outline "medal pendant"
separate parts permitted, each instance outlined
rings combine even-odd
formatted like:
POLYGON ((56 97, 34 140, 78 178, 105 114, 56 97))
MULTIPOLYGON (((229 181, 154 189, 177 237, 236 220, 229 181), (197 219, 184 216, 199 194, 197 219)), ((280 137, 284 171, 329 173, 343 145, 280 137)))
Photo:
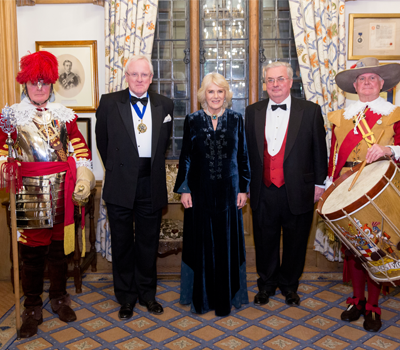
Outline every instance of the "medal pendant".
POLYGON ((147 131, 147 127, 142 121, 137 127, 137 128, 140 134, 141 133, 145 133, 147 131))

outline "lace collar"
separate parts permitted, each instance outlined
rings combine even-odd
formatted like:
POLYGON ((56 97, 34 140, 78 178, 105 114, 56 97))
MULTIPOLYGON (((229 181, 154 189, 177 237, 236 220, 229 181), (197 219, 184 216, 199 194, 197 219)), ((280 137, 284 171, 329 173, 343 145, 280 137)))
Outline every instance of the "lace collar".
POLYGON ((383 116, 392 113, 396 106, 382 98, 383 97, 379 97, 373 101, 365 103, 358 100, 358 101, 345 108, 345 111, 343 115, 346 120, 350 120, 354 118, 358 113, 364 110, 367 105, 372 112, 379 114, 383 116))
MULTIPOLYGON (((35 107, 26 96, 20 103, 12 105, 11 107, 14 111, 17 123, 20 126, 28 124, 32 119, 35 116, 36 106, 35 107)), ((51 111, 54 117, 54 118, 66 123, 72 121, 75 117, 73 110, 66 107, 58 103, 47 103, 45 108, 51 111)))

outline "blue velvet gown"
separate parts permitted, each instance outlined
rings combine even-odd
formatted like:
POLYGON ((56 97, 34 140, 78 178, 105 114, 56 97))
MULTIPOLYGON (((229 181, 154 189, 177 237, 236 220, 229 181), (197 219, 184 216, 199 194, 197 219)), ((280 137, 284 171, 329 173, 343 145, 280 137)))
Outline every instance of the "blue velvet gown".
POLYGON ((233 305, 237 308, 248 303, 246 279, 245 249, 242 211, 237 209, 237 194, 249 192, 250 170, 242 115, 228 109, 218 119, 217 127, 214 132, 211 119, 202 109, 186 117, 184 125, 184 134, 175 191, 179 193, 191 193, 193 205, 191 209, 185 209, 181 277, 181 287, 180 304, 191 304, 192 312, 205 313, 214 309, 217 316, 225 316, 229 314, 233 305))

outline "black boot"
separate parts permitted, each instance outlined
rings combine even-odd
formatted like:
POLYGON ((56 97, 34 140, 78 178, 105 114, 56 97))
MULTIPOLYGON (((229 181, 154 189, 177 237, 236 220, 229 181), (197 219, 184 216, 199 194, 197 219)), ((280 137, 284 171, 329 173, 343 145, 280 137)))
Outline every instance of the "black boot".
POLYGON ((28 338, 33 336, 37 333, 38 329, 38 325, 42 324, 43 320, 42 313, 42 308, 41 306, 37 306, 35 307, 30 307, 25 309, 22 314, 22 320, 23 322, 20 331, 20 337, 23 338, 28 338))
POLYGON ((25 309, 22 314, 22 319, 23 323, 21 327, 21 338, 29 338, 36 334, 38 326, 43 322, 42 313, 42 303, 41 294, 43 293, 43 289, 45 262, 45 258, 48 247, 46 246, 32 247, 20 244, 20 254, 22 262, 22 269, 21 274, 22 286, 25 297, 24 305, 25 309))
POLYGON ((64 253, 64 241, 52 241, 52 242, 49 248, 48 259, 48 267, 50 282, 49 296, 51 303, 52 311, 58 315, 60 320, 66 322, 71 322, 76 320, 76 315, 70 306, 71 305, 71 301, 66 291, 66 286, 68 267, 66 255, 64 253))

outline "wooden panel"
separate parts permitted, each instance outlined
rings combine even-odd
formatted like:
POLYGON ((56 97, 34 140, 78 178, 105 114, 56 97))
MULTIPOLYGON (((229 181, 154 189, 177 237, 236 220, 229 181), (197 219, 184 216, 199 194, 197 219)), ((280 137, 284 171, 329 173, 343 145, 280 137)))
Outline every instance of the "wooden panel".
POLYGON ((249 104, 252 104, 258 101, 258 85, 260 77, 259 76, 259 0, 250 0, 249 3, 249 104))
POLYGON ((15 79, 19 69, 18 60, 18 47, 17 30, 16 7, 15 1, 0 1, 0 67, 2 74, 2 82, 0 85, 0 108, 4 108, 5 104, 11 105, 20 101, 19 90, 19 85, 15 79))
POLYGON ((200 25, 199 20, 199 0, 191 0, 190 3, 190 89, 191 103, 190 112, 192 113, 198 110, 199 106, 197 98, 197 92, 200 87, 200 54, 199 50, 200 46, 199 29, 200 25))

